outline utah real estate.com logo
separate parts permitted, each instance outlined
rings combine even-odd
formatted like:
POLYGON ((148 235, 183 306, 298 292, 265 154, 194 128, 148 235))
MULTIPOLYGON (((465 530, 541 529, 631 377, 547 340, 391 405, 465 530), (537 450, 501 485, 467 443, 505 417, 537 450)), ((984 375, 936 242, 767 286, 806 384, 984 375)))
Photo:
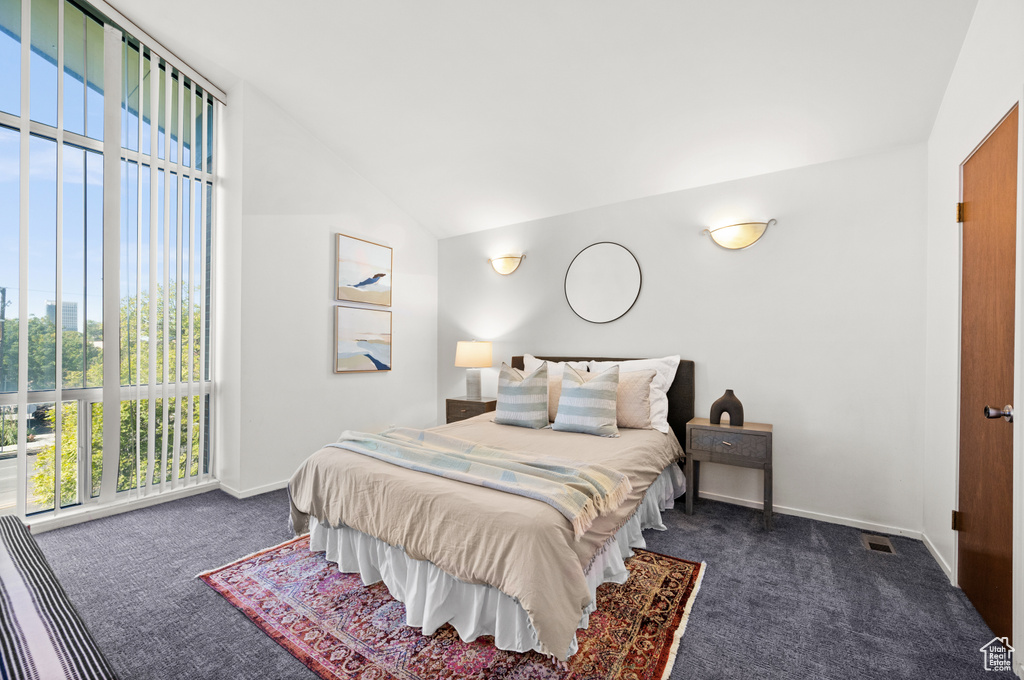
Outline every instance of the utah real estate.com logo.
POLYGON ((979 649, 983 655, 985 671, 1012 671, 1012 657, 1014 650, 1010 645, 1007 637, 995 637, 979 649))

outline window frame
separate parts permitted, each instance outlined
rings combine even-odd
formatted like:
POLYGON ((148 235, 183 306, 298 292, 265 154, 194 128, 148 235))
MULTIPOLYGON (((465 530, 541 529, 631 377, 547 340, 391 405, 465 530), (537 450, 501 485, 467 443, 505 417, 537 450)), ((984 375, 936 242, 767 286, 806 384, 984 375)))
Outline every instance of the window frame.
MULTIPOLYGON (((213 445, 205 437, 213 431, 215 385, 213 381, 215 294, 207 267, 216 262, 219 154, 208 152, 217 148, 225 94, 104 2, 57 1, 57 124, 52 126, 31 120, 31 0, 21 0, 21 89, 20 116, 0 111, 0 124, 19 133, 19 190, 18 391, 0 393, 0 406, 16 407, 18 436, 15 511, 25 518, 30 474, 27 457, 27 404, 54 403, 54 508, 33 514, 33 523, 46 522, 68 514, 93 511, 96 507, 216 483, 213 445), (63 387, 63 190, 65 144, 98 153, 103 165, 102 251, 103 386, 63 387), (55 389, 28 390, 29 143, 33 135, 56 143, 56 266, 55 389), (157 344, 147 336, 148 375, 137 373, 126 385, 120 380, 121 238, 122 222, 120 168, 123 161, 150 168, 147 186, 137 181, 135 230, 148 223, 148 319, 136 312, 134 352, 142 346, 143 330, 157 328, 157 307, 151 295, 163 286, 163 366, 156 366, 157 344), (65 9, 68 3, 103 26, 103 140, 64 129, 65 9), (120 414, 122 401, 147 402, 146 448, 142 448, 142 408, 135 408, 134 484, 119 492, 121 420, 106 419, 103 432, 103 478, 97 498, 91 493, 92 404, 103 403, 105 414, 120 414), (168 371, 169 245, 171 228, 176 229, 176 264, 181 266, 183 221, 189 233, 189 279, 175 276, 176 287, 188 286, 189 309, 183 311, 180 292, 175 298, 179 312, 188 311, 189 354, 185 381, 181 371, 168 371), (78 400, 78 504, 61 508, 62 403, 78 400), (138 49, 137 137, 134 150, 121 146, 122 115, 133 115, 122 107, 123 72, 122 49, 138 49), (180 451, 180 435, 168 446, 168 408, 163 408, 161 451, 155 448, 157 398, 186 404, 187 422, 175 421, 187 434, 188 451, 180 451), (171 120, 171 92, 178 88, 178 131, 165 130, 161 148, 159 119, 171 120), (189 125, 192 135, 190 164, 182 163, 183 126, 189 125), (179 183, 176 225, 169 225, 172 178, 179 183), (202 113, 183 120, 184 98, 202 102, 202 113), (180 185, 202 188, 194 202, 184 207, 180 185), (164 470, 173 455, 174 472, 169 483, 164 473, 153 483, 155 465, 164 470), (148 220, 142 221, 143 192, 150 193, 148 220), (157 279, 156 257, 163 255, 163 282, 157 279), (158 217, 163 219, 163 244, 157 242, 158 217), (187 463, 184 477, 178 477, 180 454, 187 463), (179 146, 175 162, 170 162, 172 141, 179 146), (165 197, 162 216, 158 216, 160 189, 165 197), (142 88, 147 63, 149 68, 148 87, 142 88), (197 421, 190 417, 197 400, 197 421), (193 447, 193 428, 200 439, 193 447), (194 461, 199 467, 196 475, 191 474, 194 461), (142 121, 148 111, 148 131, 142 121)), ((136 310, 141 310, 142 241, 136 238, 136 310)), ((84 74, 86 92, 84 133, 88 133, 88 76, 84 74)), ((83 318, 83 335, 87 344, 88 318, 83 318)), ((180 329, 174 351, 181 352, 180 329)))

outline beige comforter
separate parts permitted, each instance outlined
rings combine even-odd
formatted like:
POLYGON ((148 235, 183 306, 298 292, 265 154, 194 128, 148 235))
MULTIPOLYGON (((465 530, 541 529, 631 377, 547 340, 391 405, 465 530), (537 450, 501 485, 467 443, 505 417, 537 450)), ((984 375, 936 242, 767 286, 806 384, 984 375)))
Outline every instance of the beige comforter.
POLYGON ((401 546, 411 558, 429 561, 464 582, 491 585, 517 600, 530 617, 544 652, 564 660, 584 610, 591 600, 583 574, 598 551, 634 512, 648 487, 665 468, 682 457, 683 451, 674 435, 650 430, 620 429, 621 438, 611 438, 493 424, 493 412, 438 428, 448 435, 542 456, 556 456, 605 465, 628 475, 634 491, 615 512, 599 517, 578 542, 569 521, 551 506, 536 500, 402 468, 349 451, 327 446, 314 454, 301 465, 289 482, 292 523, 297 534, 307 530, 309 515, 330 526, 348 526, 395 546, 401 546))

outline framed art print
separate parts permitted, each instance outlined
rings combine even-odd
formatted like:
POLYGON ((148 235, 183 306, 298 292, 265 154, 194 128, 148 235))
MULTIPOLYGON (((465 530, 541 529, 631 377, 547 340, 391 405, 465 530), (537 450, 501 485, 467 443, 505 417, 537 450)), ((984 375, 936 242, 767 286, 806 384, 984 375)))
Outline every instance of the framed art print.
POLYGON ((334 369, 335 373, 390 371, 392 362, 391 349, 391 311, 341 306, 335 306, 335 350, 334 369))
POLYGON ((391 307, 392 291, 392 248, 338 233, 336 241, 336 300, 358 302, 391 307))

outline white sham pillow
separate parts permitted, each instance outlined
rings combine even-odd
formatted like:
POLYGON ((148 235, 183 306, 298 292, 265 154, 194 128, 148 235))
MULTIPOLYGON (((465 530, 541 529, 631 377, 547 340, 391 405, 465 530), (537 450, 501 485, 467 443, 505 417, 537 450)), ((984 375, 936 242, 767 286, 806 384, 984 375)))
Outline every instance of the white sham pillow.
MULTIPOLYGON (((556 379, 561 380, 563 368, 567 364, 580 372, 587 372, 589 362, 584 361, 562 362, 552 362, 548 361, 548 373, 549 379, 556 379)), ((530 354, 524 354, 523 358, 524 362, 524 371, 528 374, 530 374, 546 362, 530 354)))
POLYGON ((654 369, 657 373, 650 385, 650 406, 651 428, 667 434, 670 428, 667 420, 668 412, 668 402, 667 391, 674 381, 680 359, 679 354, 656 359, 647 359, 631 360, 620 362, 606 362, 592 361, 588 362, 590 372, 600 372, 619 364, 621 373, 626 373, 650 369, 654 369))

